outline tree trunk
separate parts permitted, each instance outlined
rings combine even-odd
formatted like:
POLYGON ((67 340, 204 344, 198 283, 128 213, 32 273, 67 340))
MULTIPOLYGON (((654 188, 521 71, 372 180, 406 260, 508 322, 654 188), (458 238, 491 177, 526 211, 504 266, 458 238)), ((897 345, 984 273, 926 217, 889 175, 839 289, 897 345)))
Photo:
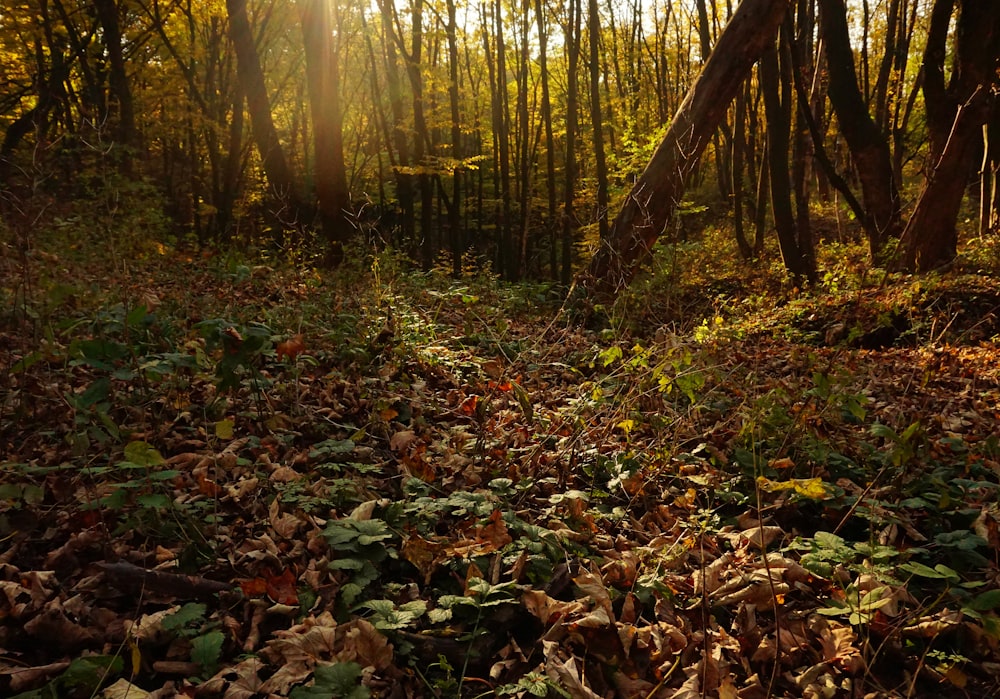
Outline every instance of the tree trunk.
POLYGON ((562 264, 561 277, 563 284, 569 286, 572 278, 573 250, 573 240, 577 227, 575 208, 576 166, 576 142, 578 123, 578 70, 580 50, 582 7, 581 0, 568 0, 568 13, 566 33, 567 59, 566 149, 565 156, 565 181, 562 236, 562 264))
POLYGON ((582 297, 592 301, 609 301, 632 280, 640 265, 649 258, 654 244, 671 220, 682 197, 686 180, 727 112, 730 103, 757 59, 773 41, 790 0, 743 0, 736 10, 698 78, 688 92, 663 139, 629 193, 606 240, 597 252, 578 284, 582 297))
POLYGON ((743 185, 745 140, 744 135, 746 111, 746 90, 739 90, 736 98, 731 163, 732 172, 734 232, 741 257, 745 260, 750 260, 753 256, 753 250, 745 234, 743 215, 743 185))
POLYGON ((890 149, 885 135, 871 118, 858 84, 847 21, 845 0, 820 0, 822 37, 825 47, 829 77, 829 96, 839 122, 841 131, 848 145, 861 186, 865 215, 861 222, 867 236, 872 261, 880 261, 885 243, 901 234, 901 221, 899 195, 893 172, 890 149))
POLYGON ((252 134, 261 159, 265 175, 276 197, 290 207, 291 211, 286 213, 286 220, 297 220, 302 208, 300 196, 274 124, 263 72, 249 21, 247 10, 247 0, 225 0, 230 24, 230 32, 237 58, 237 76, 247 100, 247 110, 250 116, 252 134))
POLYGON ((557 229, 555 224, 557 212, 557 196, 555 170, 555 146, 550 95, 547 55, 547 28, 542 0, 536 0, 535 9, 539 43, 539 68, 541 83, 541 115, 545 131, 546 163, 546 186, 548 206, 547 210, 548 214, 549 242, 550 247, 549 254, 550 275, 552 279, 558 278, 557 237, 557 229))
POLYGON ((323 236, 328 246, 325 262, 329 267, 336 267, 343 261, 344 253, 343 246, 349 239, 353 230, 350 214, 351 200, 347 181, 343 142, 343 117, 340 94, 339 49, 332 45, 333 29, 330 7, 326 0, 301 0, 301 20, 305 53, 306 78, 308 87, 314 147, 314 179, 323 236))
POLYGON ((956 25, 955 62, 947 89, 944 82, 944 63, 948 31, 954 0, 935 0, 924 58, 924 91, 930 136, 931 171, 901 238, 903 253, 899 266, 906 270, 930 271, 949 263, 957 256, 957 235, 956 222, 970 172, 969 163, 975 154, 981 134, 981 128, 990 113, 996 81, 996 65, 1000 50, 1000 3, 990 2, 979 3, 968 1, 961 4, 956 25))
POLYGON ((1000 232, 1000 110, 994 102, 991 116, 983 127, 983 160, 981 172, 980 201, 980 237, 1000 232))
POLYGON ((502 4, 500 0, 494 3, 494 22, 496 58, 496 80, 493 86, 493 120, 497 143, 501 208, 498 225, 500 230, 500 248, 498 256, 501 275, 508 281, 516 280, 519 275, 517 267, 518 257, 512 235, 512 202, 510 168, 510 134, 509 103, 507 92, 506 48, 503 27, 502 4))
POLYGON ((786 268, 798 284, 802 278, 811 276, 805 257, 799 247, 795 219, 791 203, 791 179, 789 169, 789 136, 791 116, 790 90, 786 89, 780 73, 778 50, 773 43, 763 51, 759 66, 759 76, 766 114, 768 168, 770 183, 772 213, 782 259, 786 268))
MULTIPOLYGON (((109 68, 109 87, 118 108, 114 134, 118 144, 126 148, 134 145, 135 135, 135 120, 133 100, 126 70, 123 40, 117 0, 95 0, 94 4, 102 30, 103 42, 108 56, 109 68)), ((128 153, 124 153, 121 164, 127 169, 129 161, 128 153)))
POLYGON ((606 241, 609 233, 608 214, 609 201, 608 176, 604 144, 604 131, 600 92, 599 50, 600 30, 600 18, 597 0, 589 0, 588 5, 589 70, 590 108, 597 191, 597 209, 596 214, 600 241, 606 241))
POLYGON ((455 161, 452 176, 452 189, 451 206, 448 211, 449 237, 452 261, 452 275, 457 278, 462 274, 462 260, 465 248, 465 237, 461 227, 461 186, 462 168, 460 164, 464 156, 463 152, 459 105, 459 56, 458 51, 456 9, 455 0, 446 0, 448 19, 446 32, 447 36, 449 60, 449 100, 451 123, 452 155, 455 161))

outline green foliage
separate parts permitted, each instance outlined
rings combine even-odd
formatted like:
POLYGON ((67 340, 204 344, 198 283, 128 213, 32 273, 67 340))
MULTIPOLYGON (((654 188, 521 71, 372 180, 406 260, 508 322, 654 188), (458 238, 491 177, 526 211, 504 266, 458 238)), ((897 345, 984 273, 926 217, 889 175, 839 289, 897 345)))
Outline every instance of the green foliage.
POLYGON ((73 660, 67 669, 50 681, 42 688, 21 693, 11 697, 11 699, 63 699, 70 696, 92 696, 97 693, 107 677, 121 674, 124 669, 124 662, 120 656, 96 655, 73 660))
POLYGON ((379 566, 388 559, 397 557, 397 550, 388 543, 397 537, 389 528, 386 522, 380 519, 358 520, 348 519, 330 521, 322 533, 329 544, 339 557, 330 562, 330 569, 344 571, 348 574, 350 582, 342 586, 340 594, 343 605, 352 606, 368 586, 376 581, 380 574, 379 566))
POLYGON ((313 685, 306 687, 302 686, 293 688, 289 695, 290 699, 368 699, 371 695, 370 691, 361 684, 362 668, 356 662, 320 663, 315 667, 313 685))

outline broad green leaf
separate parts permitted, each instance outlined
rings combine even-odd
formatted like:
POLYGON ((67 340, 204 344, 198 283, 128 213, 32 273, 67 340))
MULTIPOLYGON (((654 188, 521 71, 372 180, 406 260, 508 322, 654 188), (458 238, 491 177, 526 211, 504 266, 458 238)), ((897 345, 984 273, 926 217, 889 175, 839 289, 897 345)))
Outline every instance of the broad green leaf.
POLYGON ((989 611, 1000 607, 1000 589, 994 589, 982 593, 974 598, 968 606, 977 611, 989 611))
POLYGON ((361 684, 362 672, 361 666, 355 662, 324 664, 317 665, 314 672, 314 684, 310 687, 295 687, 289 695, 290 699, 369 699, 371 692, 361 684))
POLYGON ((204 675, 213 675, 218 667, 225 636, 221 630, 215 630, 196 637, 191 642, 191 659, 201 667, 204 675))
POLYGON ((176 631, 190 625, 204 621, 207 608, 206 604, 198 603, 186 603, 175 612, 163 618, 161 624, 164 629, 170 631, 176 631))
POLYGON ((911 561, 899 566, 899 569, 917 576, 927 578, 948 580, 957 582, 959 578, 958 574, 954 571, 940 564, 934 568, 928 566, 916 561, 911 561))

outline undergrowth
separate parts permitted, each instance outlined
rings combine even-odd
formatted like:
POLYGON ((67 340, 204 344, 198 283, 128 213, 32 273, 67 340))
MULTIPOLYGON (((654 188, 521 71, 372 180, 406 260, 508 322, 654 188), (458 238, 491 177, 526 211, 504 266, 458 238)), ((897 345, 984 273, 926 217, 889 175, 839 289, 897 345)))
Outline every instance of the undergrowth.
POLYGON ((141 212, 106 220, 123 242, 112 260, 69 245, 77 221, 8 236, 0 332, 2 476, 2 614, 15 622, 0 631, 4 667, 47 668, 28 677, 4 670, 0 691, 22 697, 87 696, 116 681, 165 695, 388 696, 399 686, 411 696, 853 696, 990 695, 998 686, 998 476, 996 335, 997 285, 974 272, 994 261, 990 240, 970 242, 956 271, 939 277, 901 278, 860 270, 856 243, 829 246, 822 289, 792 289, 773 263, 747 269, 719 230, 660 251, 656 264, 608 314, 603 330, 576 329, 559 315, 560 291, 544 283, 507 286, 484 274, 416 273, 393 251, 354 248, 345 267, 333 274, 269 259, 126 242, 141 212))

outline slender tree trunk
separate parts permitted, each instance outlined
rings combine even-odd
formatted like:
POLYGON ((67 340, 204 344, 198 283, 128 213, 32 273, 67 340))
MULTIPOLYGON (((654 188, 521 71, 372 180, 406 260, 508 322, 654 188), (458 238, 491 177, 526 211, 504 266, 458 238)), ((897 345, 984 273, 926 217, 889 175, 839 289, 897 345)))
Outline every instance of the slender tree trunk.
POLYGON ((757 172, 757 180, 754 219, 755 238, 753 247, 754 257, 759 257, 763 254, 767 229, 767 219, 768 208, 767 203, 770 197, 770 187, 768 158, 767 154, 768 146, 765 142, 764 151, 758 165, 757 172))
POLYGON ((521 10, 521 32, 519 38, 519 60, 517 72, 518 94, 517 116, 518 158, 518 181, 519 217, 518 236, 519 246, 518 269, 521 275, 527 273, 528 252, 530 239, 529 232, 531 208, 531 164, 529 158, 530 139, 529 102, 528 93, 530 73, 529 28, 530 0, 523 0, 521 10))
POLYGON ((829 96, 848 147, 861 185, 865 216, 861 222, 867 236, 872 260, 881 261, 885 243, 901 234, 900 202, 887 139, 871 117, 858 83, 847 21, 845 0, 819 0, 821 11, 821 30, 826 53, 829 78, 829 96))
POLYGON ((608 177, 604 141, 604 130, 600 91, 599 49, 600 43, 600 18, 597 0, 589 0, 588 5, 589 75, 590 107, 597 190, 597 208, 596 215, 601 242, 607 240, 609 230, 608 217, 609 196, 608 187, 608 177))
POLYGON ((230 32, 237 58, 237 73, 241 88, 246 97, 252 132, 262 163, 265 174, 275 196, 291 208, 291 212, 286 212, 285 220, 297 220, 302 208, 300 196, 274 124, 263 72, 247 14, 247 0, 226 0, 230 26, 230 32))
POLYGON ((499 164, 501 209, 499 225, 500 229, 500 246, 501 274, 506 280, 513 281, 519 277, 519 271, 517 267, 518 257, 512 234, 512 201, 510 167, 510 133, 509 102, 507 88, 506 46, 503 28, 503 8, 500 0, 494 2, 494 26, 496 47, 496 82, 494 88, 494 128, 497 139, 499 164))
POLYGON ((332 268, 343 262, 344 253, 343 246, 350 238, 353 228, 350 218, 351 202, 346 173, 343 138, 343 117, 340 92, 339 48, 333 46, 333 25, 330 7, 326 0, 300 0, 306 71, 314 146, 314 179, 323 234, 328 246, 325 263, 332 268))
POLYGON ((465 248, 465 238, 461 225, 461 198, 462 194, 461 183, 463 169, 460 164, 464 155, 462 143, 459 103, 459 56, 458 51, 456 9, 455 0, 447 0, 448 23, 446 32, 447 36, 449 59, 449 100, 451 124, 452 153, 455 163, 452 175, 452 189, 451 206, 448 211, 449 234, 452 262, 452 274, 457 278, 462 274, 462 259, 465 248))
POLYGON ((745 139, 744 134, 746 114, 746 94, 744 89, 737 92, 734 120, 731 166, 732 172, 734 233, 741 256, 745 261, 753 258, 753 250, 746 237, 743 216, 743 188, 745 139))
POLYGON ((771 198, 771 208, 780 250, 785 267, 797 283, 811 276, 805 257, 799 247, 795 219, 791 203, 791 182, 789 169, 790 91, 785 89, 782 78, 777 48, 772 44, 766 48, 760 59, 760 78, 767 122, 768 164, 771 198))
POLYGON ((800 101, 796 110, 792 100, 793 84, 797 73, 806 73, 799 78, 810 77, 813 70, 812 59, 812 40, 814 32, 814 0, 797 0, 794 35, 790 16, 786 20, 782 34, 782 84, 789 110, 794 114, 792 177, 798 245, 805 267, 813 276, 809 281, 815 281, 816 260, 809 205, 811 170, 814 154, 807 124, 807 112, 810 108, 808 101, 800 101))
POLYGON ((135 145, 135 117, 133 100, 125 64, 123 37, 120 21, 120 10, 116 0, 93 0, 102 29, 103 42, 108 56, 110 92, 117 103, 117 113, 115 137, 119 144, 126 149, 123 154, 122 165, 125 169, 129 168, 130 157, 127 150, 135 145))
POLYGON ((986 235, 1000 233, 1000 110, 994 102, 991 116, 983 127, 983 160, 981 172, 980 199, 980 236, 985 237, 986 235))
POLYGON ((567 54, 566 150, 565 155, 565 181, 562 236, 562 269, 561 278, 564 285, 569 286, 572 278, 573 250, 573 241, 577 227, 575 207, 575 195, 577 168, 576 157, 576 142, 578 126, 578 72, 581 38, 582 4, 581 0, 568 0, 568 12, 566 36, 567 54))
POLYGON ((415 241, 416 233, 413 174, 407 170, 411 167, 410 152, 398 59, 397 41, 393 24, 395 15, 392 0, 379 0, 382 34, 385 56, 386 83, 392 121, 392 136, 391 141, 396 153, 396 164, 394 168, 396 185, 396 196, 401 212, 403 237, 408 245, 415 241))
POLYGON ((727 112, 730 104, 757 59, 774 40, 779 26, 788 8, 789 0, 743 0, 736 10, 698 78, 688 92, 663 140, 628 195, 607 239, 593 258, 588 270, 579 280, 580 299, 608 300, 631 281, 642 262, 650 256, 654 244, 672 218, 684 191, 685 181, 727 112))
POLYGON ((548 48, 547 39, 548 27, 546 22, 542 0, 536 0, 535 8, 539 45, 539 68, 542 94, 541 99, 541 113, 545 134, 546 160, 546 187, 548 207, 547 212, 548 216, 547 223, 549 231, 549 256, 550 276, 555 280, 558 276, 557 238, 556 218, 557 214, 557 195, 555 169, 555 143, 552 120, 547 53, 548 48))

